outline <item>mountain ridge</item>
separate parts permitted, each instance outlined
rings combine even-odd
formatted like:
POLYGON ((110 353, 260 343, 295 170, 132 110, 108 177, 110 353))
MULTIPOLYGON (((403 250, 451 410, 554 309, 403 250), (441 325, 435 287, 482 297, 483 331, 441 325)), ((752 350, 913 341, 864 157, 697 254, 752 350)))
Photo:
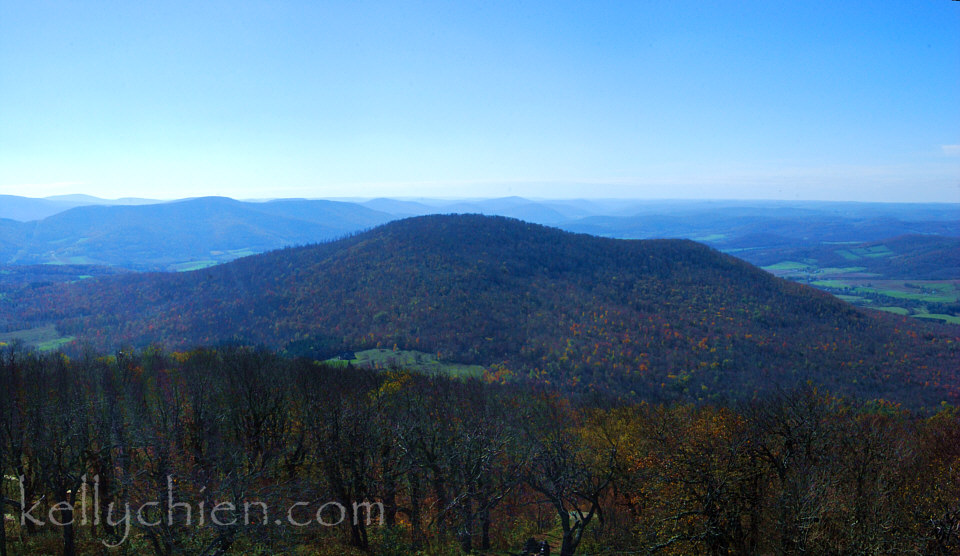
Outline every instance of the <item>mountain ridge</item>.
POLYGON ((492 373, 551 383, 565 389, 684 399, 748 398, 761 391, 809 380, 841 392, 925 404, 957 399, 957 336, 944 328, 908 322, 899 317, 868 314, 817 290, 779 279, 743 261, 688 240, 617 240, 577 234, 499 216, 421 216, 397 221, 334 242, 279 250, 188 273, 129 275, 37 290, 0 303, 0 323, 7 328, 55 323, 61 331, 101 349, 158 342, 174 349, 227 341, 263 344, 293 353, 325 358, 343 350, 384 346, 438 353, 445 359, 488 366, 492 373))

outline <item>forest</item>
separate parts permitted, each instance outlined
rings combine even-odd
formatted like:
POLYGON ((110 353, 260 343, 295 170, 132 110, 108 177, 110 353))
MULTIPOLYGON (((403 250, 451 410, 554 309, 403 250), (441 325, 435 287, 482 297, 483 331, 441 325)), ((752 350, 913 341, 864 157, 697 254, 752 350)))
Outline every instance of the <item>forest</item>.
POLYGON ((600 396, 565 396, 550 387, 521 387, 488 373, 481 379, 455 379, 391 369, 337 368, 308 359, 283 357, 270 350, 236 346, 171 352, 155 347, 106 355, 89 351, 72 359, 60 353, 38 354, 15 345, 0 351, 0 462, 6 528, 0 528, 0 554, 422 554, 520 554, 525 548, 548 546, 552 554, 958 554, 960 542, 960 411, 946 403, 936 412, 914 413, 890 402, 843 399, 812 387, 777 392, 763 399, 729 405, 625 403, 600 396), (339 508, 366 508, 360 519, 342 519, 339 508))
POLYGON ((223 343, 262 344, 291 355, 327 360, 343 351, 395 347, 429 353, 442 360, 501 369, 518 381, 550 382, 564 391, 605 393, 630 399, 724 403, 728 399, 746 399, 811 381, 844 396, 887 399, 918 408, 960 401, 960 335, 957 328, 859 309, 814 289, 776 278, 736 258, 687 240, 617 240, 572 233, 502 217, 447 215, 405 219, 335 242, 284 249, 193 272, 121 275, 12 290, 0 300, 0 333, 22 333, 53 326, 78 349, 87 344, 103 352, 159 344, 177 351, 223 343))
POLYGON ((474 216, 414 217, 329 243, 289 248, 186 273, 92 272, 84 265, 6 273, 0 304, 0 497, 5 517, 0 554, 224 555, 229 554, 665 554, 957 554, 960 549, 960 378, 960 340, 955 327, 862 310, 820 291, 781 279, 706 246, 683 240, 620 240, 570 233, 509 218, 474 216), (406 359, 440 370, 419 372, 401 366, 406 359), (361 366, 356 354, 380 354, 361 366))

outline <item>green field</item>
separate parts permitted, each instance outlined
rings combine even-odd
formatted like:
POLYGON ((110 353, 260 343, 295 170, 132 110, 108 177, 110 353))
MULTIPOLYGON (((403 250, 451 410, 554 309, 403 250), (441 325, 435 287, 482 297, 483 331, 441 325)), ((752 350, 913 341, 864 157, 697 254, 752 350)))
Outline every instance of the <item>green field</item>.
POLYGON ((891 256, 894 254, 888 247, 881 245, 867 248, 851 249, 850 251, 863 257, 875 258, 876 257, 886 257, 891 256))
POLYGON ((260 253, 260 251, 256 251, 249 248, 241 248, 237 249, 224 251, 211 251, 209 255, 217 257, 223 260, 230 260, 236 258, 244 257, 260 253))
MULTIPOLYGON (((785 278, 822 289, 851 304, 906 316, 960 324, 960 314, 944 314, 943 305, 960 302, 960 280, 902 280, 886 279, 882 276, 863 272, 867 268, 862 266, 848 266, 818 267, 815 260, 801 259, 803 263, 796 260, 786 260, 762 267, 763 269, 785 278)), ((863 260, 867 258, 887 257, 894 253, 883 245, 866 248, 841 249, 835 252, 848 260, 863 260)))
POLYGON ((905 292, 897 290, 865 287, 857 287, 853 290, 858 293, 875 293, 884 295, 888 297, 899 299, 905 299, 922 301, 934 303, 942 303, 951 302, 956 300, 956 296, 939 295, 905 292))
POLYGON ((199 261, 192 261, 170 265, 169 269, 178 272, 184 272, 202 269, 218 264, 218 262, 213 260, 203 260, 199 261))
POLYGON ((848 250, 837 250, 836 253, 842 257, 847 260, 858 260, 862 258, 860 255, 855 254, 848 250))
POLYGON ((844 289, 852 287, 844 281, 836 280, 817 280, 810 283, 813 284, 812 285, 825 288, 829 288, 844 289))
POLYGON ((7 344, 19 340, 25 344, 41 351, 46 351, 56 349, 74 340, 74 336, 61 336, 54 325, 48 325, 43 327, 19 330, 6 333, 0 333, 0 343, 7 344))
POLYGON ((821 275, 830 275, 841 274, 858 273, 866 270, 866 267, 856 266, 851 267, 829 267, 818 270, 821 275))
POLYGON ((771 271, 801 270, 811 269, 811 265, 793 261, 784 261, 776 264, 763 267, 764 270, 771 271))
POLYGON ((711 234, 692 238, 694 241, 705 242, 715 242, 720 241, 726 239, 727 235, 720 233, 711 234))
POLYGON ((338 358, 326 361, 329 363, 341 365, 349 364, 360 367, 368 367, 378 369, 386 369, 398 367, 427 374, 442 374, 464 378, 479 377, 483 374, 484 367, 479 365, 466 365, 438 360, 436 355, 410 350, 371 349, 354 353, 355 359, 347 361, 338 358))
POLYGON ((952 315, 941 314, 931 313, 918 313, 911 316, 918 318, 937 320, 941 320, 953 324, 960 324, 960 317, 952 315))

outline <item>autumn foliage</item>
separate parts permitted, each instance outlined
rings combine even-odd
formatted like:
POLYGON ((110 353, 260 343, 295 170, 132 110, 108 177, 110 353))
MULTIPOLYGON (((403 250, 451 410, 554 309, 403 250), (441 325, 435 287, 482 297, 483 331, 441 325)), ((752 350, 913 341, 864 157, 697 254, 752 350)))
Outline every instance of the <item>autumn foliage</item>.
POLYGON ((960 539, 960 413, 945 404, 937 412, 913 413, 889 402, 853 402, 805 387, 730 405, 625 403, 622 399, 599 396, 565 397, 552 388, 418 375, 398 369, 378 371, 330 366, 245 347, 169 352, 156 348, 68 358, 59 354, 38 355, 9 346, 0 351, 0 461, 5 512, 13 518, 4 529, 3 547, 11 553, 102 553, 102 541, 119 542, 123 527, 78 519, 91 511, 79 494, 83 478, 99 477, 101 504, 160 502, 146 511, 148 521, 168 515, 165 493, 171 476, 177 501, 205 502, 208 510, 219 503, 261 502, 271 509, 271 520, 247 525, 188 524, 179 508, 173 523, 135 526, 116 554, 399 554, 516 553, 528 538, 547 540, 555 553, 755 554, 957 554, 960 539), (295 527, 273 522, 300 500, 304 516, 331 500, 348 508, 365 501, 382 503, 384 524, 346 521, 334 527, 295 527), (8 477, 22 477, 27 508, 39 501, 37 516, 78 517, 74 527, 20 525, 20 485, 8 477))

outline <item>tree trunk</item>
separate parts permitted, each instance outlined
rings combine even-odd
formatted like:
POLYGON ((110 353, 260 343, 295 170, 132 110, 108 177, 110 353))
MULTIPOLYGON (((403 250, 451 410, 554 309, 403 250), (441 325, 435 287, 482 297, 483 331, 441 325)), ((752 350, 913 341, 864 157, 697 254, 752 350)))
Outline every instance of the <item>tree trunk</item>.
POLYGON ((2 497, 2 492, 0 492, 0 519, 3 519, 0 522, 0 556, 7 556, 6 529, 6 523, 4 513, 5 502, 2 497))
POLYGON ((62 528, 63 540, 63 556, 76 556, 76 549, 75 544, 73 523, 74 517, 74 513, 72 505, 74 496, 72 494, 69 498, 70 508, 66 509, 60 511, 60 522, 64 524, 62 528))
POLYGON ((491 518, 489 509, 484 509, 481 514, 480 518, 481 522, 481 536, 480 549, 486 551, 491 549, 490 534, 491 518))

